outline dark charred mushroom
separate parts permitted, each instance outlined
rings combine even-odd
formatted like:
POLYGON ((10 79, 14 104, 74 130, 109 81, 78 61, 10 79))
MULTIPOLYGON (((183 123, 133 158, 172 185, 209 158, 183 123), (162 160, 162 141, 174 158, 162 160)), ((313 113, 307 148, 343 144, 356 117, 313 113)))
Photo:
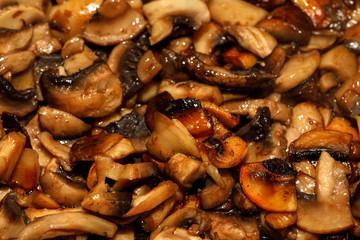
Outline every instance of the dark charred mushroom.
POLYGON ((17 197, 15 192, 10 192, 1 200, 0 215, 0 233, 2 237, 6 239, 17 238, 19 233, 25 226, 29 224, 29 220, 25 212, 21 208, 17 201, 17 197))
POLYGON ((92 65, 69 76, 59 76, 55 70, 51 70, 44 72, 41 78, 46 94, 46 98, 49 104, 54 107, 70 113, 79 117, 98 117, 105 116, 116 110, 122 102, 122 92, 121 83, 117 77, 112 72, 108 66, 102 60, 96 60, 92 65))

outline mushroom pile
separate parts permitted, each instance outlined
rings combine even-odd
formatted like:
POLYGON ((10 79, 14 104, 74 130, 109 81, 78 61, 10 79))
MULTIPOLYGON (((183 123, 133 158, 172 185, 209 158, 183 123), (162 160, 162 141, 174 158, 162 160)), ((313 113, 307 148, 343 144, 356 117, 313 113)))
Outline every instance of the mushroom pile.
POLYGON ((58 239, 67 240, 114 239, 186 240, 277 239, 301 240, 306 239, 360 239, 360 2, 342 0, 36 0, 0 0, 0 239, 58 239))

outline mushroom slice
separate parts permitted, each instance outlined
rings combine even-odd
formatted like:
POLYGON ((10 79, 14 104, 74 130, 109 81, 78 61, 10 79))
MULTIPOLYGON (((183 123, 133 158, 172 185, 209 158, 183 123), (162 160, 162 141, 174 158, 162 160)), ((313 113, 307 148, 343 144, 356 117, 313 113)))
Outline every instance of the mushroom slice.
POLYGON ((166 200, 173 196, 178 190, 178 185, 175 183, 169 180, 160 183, 154 188, 145 194, 138 197, 132 201, 131 206, 131 207, 128 212, 123 216, 128 217, 129 217, 142 213, 152 210, 166 200))
POLYGON ((280 159, 272 159, 262 162, 243 164, 240 169, 240 184, 246 196, 260 208, 273 212, 296 212, 297 206, 295 178, 295 172, 288 166, 286 162, 280 159))
POLYGON ((305 13, 298 8, 290 4, 285 4, 274 9, 266 18, 259 22, 256 26, 259 28, 264 30, 272 35, 278 41, 284 43, 295 42, 301 45, 306 45, 309 41, 312 34, 312 30, 313 28, 311 20, 307 17, 305 13))
POLYGON ((33 190, 37 187, 38 179, 39 181, 40 172, 40 168, 38 158, 39 158, 37 153, 34 149, 24 148, 24 150, 20 157, 20 158, 9 180, 9 185, 16 186, 26 189, 33 190))
POLYGON ((304 133, 314 129, 320 128, 324 128, 323 121, 323 117, 318 109, 315 104, 308 102, 302 102, 292 107, 292 116, 290 125, 289 125, 285 134, 289 146, 295 139, 300 137, 304 133))
POLYGON ((243 217, 236 214, 231 215, 223 214, 222 213, 210 212, 208 214, 211 220, 211 224, 210 235, 211 237, 216 239, 216 235, 220 239, 224 240, 239 239, 259 239, 260 233, 257 225, 257 221, 255 217, 243 217))
POLYGON ((158 206, 153 210, 147 213, 143 213, 140 217, 140 222, 141 226, 145 231, 150 232, 154 231, 169 214, 173 208, 176 202, 178 201, 182 194, 175 194, 175 195, 171 197, 158 206))
POLYGON ((114 159, 120 159, 129 155, 135 152, 135 150, 130 141, 126 139, 123 135, 115 133, 109 134, 102 134, 86 137, 81 138, 74 143, 71 148, 70 157, 72 162, 83 161, 94 161, 94 156, 100 154, 106 154, 114 159))
POLYGON ((25 50, 27 51, 20 51, 13 53, 2 55, 0 59, 0 64, 1 74, 5 73, 5 71, 11 71, 12 74, 15 74, 25 70, 26 69, 30 66, 31 66, 34 61, 35 57, 35 55, 33 51, 25 50))
POLYGON ((3 28, 0 28, 0 53, 3 54, 9 53, 17 50, 21 50, 25 48, 28 44, 32 37, 33 31, 34 30, 30 27, 19 30, 15 30, 3 28))
POLYGON ((19 232, 26 227, 27 224, 29 224, 29 220, 25 212, 22 210, 17 201, 16 192, 10 192, 1 200, 0 215, 0 234, 2 238, 7 239, 17 239, 19 232))
POLYGON ((109 0, 105 0, 100 6, 99 10, 99 15, 94 15, 89 21, 84 24, 83 33, 85 40, 94 44, 105 46, 116 44, 122 41, 129 40, 135 38, 138 34, 144 30, 147 24, 146 20, 140 12, 130 6, 125 0, 115 1, 109 0), (117 12, 115 12, 114 9, 121 9, 117 12))
POLYGON ((226 170, 220 170, 221 177, 223 182, 224 182, 224 187, 220 186, 213 182, 209 180, 206 182, 206 186, 201 190, 199 195, 200 199, 200 203, 203 208, 207 209, 211 209, 216 207, 226 202, 230 195, 235 184, 235 181, 230 172, 226 170))
POLYGON ((35 55, 38 56, 48 54, 55 53, 61 50, 62 46, 60 42, 57 38, 51 37, 45 37, 43 38, 38 40, 32 44, 29 48, 29 50, 34 51, 35 55))
POLYGON ((81 202, 88 193, 86 186, 84 181, 75 181, 67 177, 63 174, 55 172, 45 172, 40 178, 40 184, 44 192, 48 194, 55 200, 62 205, 66 207, 72 207, 80 205, 81 202))
POLYGON ((81 206, 85 209, 104 215, 109 216, 113 216, 122 217, 129 210, 131 201, 131 192, 126 192, 108 191, 108 185, 103 182, 100 182, 93 188, 89 194, 85 197, 81 203, 81 206))
POLYGON ((122 103, 122 92, 121 83, 118 78, 114 75, 109 67, 102 61, 98 58, 92 65, 69 76, 60 76, 52 70, 44 72, 41 78, 46 94, 47 99, 50 106, 57 108, 70 113, 78 117, 100 117, 105 116, 115 111, 122 103))
POLYGON ((346 114, 360 115, 358 114, 360 114, 359 107, 358 107, 360 103, 360 89, 359 85, 360 81, 360 74, 355 74, 354 76, 347 79, 335 93, 334 95, 337 101, 337 103, 346 114))
POLYGON ((82 136, 90 130, 91 126, 87 124, 80 119, 69 113, 53 108, 46 106, 42 106, 38 111, 40 124, 43 129, 50 132, 55 138, 61 138, 82 136))
POLYGON ((145 162, 124 164, 116 163, 111 157, 104 155, 98 155, 94 157, 95 159, 96 175, 97 173, 98 182, 105 181, 105 177, 114 180, 115 182, 109 190, 116 191, 120 191, 125 189, 131 186, 145 182, 154 177, 158 176, 158 172, 157 165, 152 162, 145 162))
POLYGON ((189 56, 184 56, 182 62, 189 72, 193 74, 199 80, 212 85, 216 85, 220 88, 225 89, 230 89, 248 93, 250 91, 261 87, 266 84, 271 85, 274 75, 263 72, 254 68, 250 70, 236 71, 231 71, 225 68, 226 67, 217 66, 205 63, 201 58, 205 57, 199 53, 194 54, 189 56))
POLYGON ((224 26, 228 25, 232 26, 237 25, 243 25, 252 26, 267 16, 268 12, 263 8, 254 5, 245 1, 241 0, 211 0, 208 4, 212 19, 217 22, 224 26), (241 14, 238 13, 241 12, 241 14))
POLYGON ((227 41, 226 36, 226 32, 218 25, 212 22, 209 22, 201 27, 201 28, 194 32, 193 37, 193 43, 195 51, 198 52, 209 55, 211 55, 211 54, 216 46, 222 44, 222 43, 227 41))
POLYGON ((38 103, 34 96, 35 95, 33 89, 27 89, 22 91, 18 91, 2 76, 0 76, 0 113, 5 112, 12 113, 19 117, 22 117, 35 110, 38 103))
POLYGON ((152 232, 149 240, 153 240, 159 234, 164 230, 175 226, 181 226, 182 223, 193 223, 199 225, 190 233, 193 235, 199 235, 207 231, 211 228, 211 220, 206 212, 200 209, 192 207, 183 207, 185 208, 178 209, 164 220, 155 231, 152 232))
POLYGON ((86 233, 98 235, 110 238, 114 235, 117 229, 116 224, 93 215, 87 213, 79 212, 66 212, 62 213, 51 214, 38 218, 25 227, 19 234, 18 239, 22 240, 43 239, 44 237, 49 238, 54 238, 60 236, 65 236, 80 233, 86 233))
POLYGON ((360 52, 360 36, 359 32, 360 28, 360 24, 358 22, 357 24, 347 29, 344 34, 344 44, 346 48, 357 54, 359 54, 360 52))
POLYGON ((296 213, 276 213, 272 212, 274 213, 269 213, 265 215, 266 222, 274 229, 284 229, 295 224, 297 219, 296 213))
POLYGON ((341 79, 343 81, 353 76, 357 73, 358 65, 357 59, 355 54, 346 49, 344 45, 339 45, 331 49, 322 55, 320 63, 319 68, 322 69, 330 70, 336 73, 341 79))
POLYGON ((295 160, 297 160, 313 158, 317 159, 320 155, 322 151, 327 151, 332 156, 338 160, 344 160, 348 159, 351 155, 351 147, 352 135, 347 133, 331 130, 318 129, 314 129, 303 134, 297 139, 290 144, 289 149, 289 157, 295 160))
POLYGON ((150 2, 143 5, 143 9, 144 13, 148 20, 152 28, 150 40, 151 46, 159 42, 168 36, 171 32, 173 27, 172 22, 172 17, 183 17, 191 19, 189 22, 192 28, 195 30, 199 29, 203 24, 210 21, 210 13, 207 7, 206 3, 200 0, 185 0, 181 1, 171 0, 157 0, 150 2), (168 33, 169 34, 164 35, 161 31, 168 33), (166 26, 166 29, 162 29, 163 26, 166 26), (163 11, 159 11, 160 8, 163 11))
POLYGON ((179 120, 175 119, 170 119, 164 115, 158 112, 154 112, 154 122, 155 124, 154 129, 147 144, 147 148, 149 152, 153 155, 159 160, 164 161, 168 159, 172 154, 178 152, 191 155, 195 157, 200 157, 200 154, 196 146, 196 141, 183 124, 179 120), (162 130, 167 129, 167 132, 162 130))
POLYGON ((339 162, 334 159, 326 152, 322 152, 318 161, 316 169, 316 199, 299 198, 297 214, 298 215, 297 226, 309 232, 321 234, 330 234, 344 231, 353 227, 354 226, 353 217, 350 208, 350 195, 349 184, 345 172, 344 166, 339 162))
POLYGON ((20 4, 12 5, 8 6, 0 11, 0 28, 4 28, 18 30, 22 29, 32 24, 33 24, 45 21, 45 15, 43 11, 36 7, 23 3, 18 3, 20 4))
POLYGON ((201 178, 205 176, 205 169, 202 163, 192 158, 181 153, 175 153, 166 164, 165 171, 167 175, 171 178, 176 179, 174 180, 182 186, 188 188, 192 188, 192 183, 201 178))
POLYGON ((48 19, 51 29, 52 35, 59 38, 64 42, 78 33, 82 30, 84 23, 90 19, 95 13, 100 6, 103 0, 71 0, 67 1, 62 1, 61 3, 56 5, 51 8, 48 15, 48 19))
POLYGON ((124 41, 113 48, 110 54, 107 62, 110 68, 117 76, 120 80, 122 84, 123 94, 123 98, 127 99, 131 97, 147 83, 140 80, 142 80, 138 74, 139 70, 141 72, 140 66, 140 62, 142 58, 146 51, 141 47, 132 42, 128 41, 124 41))
POLYGON ((185 98, 187 99, 180 99, 174 100, 168 92, 164 92, 159 94, 149 101, 147 107, 145 116, 146 122, 150 129, 154 129, 155 122, 154 121, 154 114, 156 111, 161 113, 165 115, 171 119, 177 119, 188 129, 189 133, 195 137, 205 137, 211 135, 213 131, 212 128, 212 124, 209 118, 207 113, 202 108, 201 102, 197 99, 185 98))
POLYGON ((212 164, 218 168, 229 168, 237 166, 245 157, 247 153, 247 143, 243 139, 224 128, 224 126, 215 120, 213 120, 214 126, 215 131, 213 137, 209 139, 208 143, 214 146, 209 147, 209 158, 212 164))
POLYGON ((43 146, 51 153, 58 158, 66 162, 66 163, 70 163, 69 155, 70 151, 70 147, 55 140, 52 135, 49 132, 45 131, 41 131, 37 136, 37 137, 43 146))
POLYGON ((19 132, 11 132, 1 139, 0 144, 0 180, 5 183, 9 180, 20 158, 25 146, 26 139, 25 135, 19 132))
POLYGON ((225 110, 233 114, 237 114, 244 115, 251 119, 255 117, 258 107, 268 107, 270 111, 272 119, 280 121, 286 123, 284 124, 289 124, 292 115, 292 111, 289 107, 282 103, 271 100, 265 99, 250 99, 246 100, 229 102, 222 104, 221 107, 225 110))
POLYGON ((197 236, 194 236, 184 229, 175 227, 171 227, 166 229, 165 229, 158 234, 153 240, 200 240, 203 239, 197 236))
POLYGON ((284 92, 289 90, 295 87, 303 81, 310 77, 316 70, 320 63, 320 54, 317 50, 313 50, 313 51, 305 53, 297 54, 294 55, 285 63, 280 72, 280 76, 275 80, 275 90, 278 92, 284 92))
POLYGON ((241 46, 246 49, 258 56, 264 58, 271 54, 274 49, 277 45, 277 41, 268 33, 258 28, 249 26, 233 26, 228 29, 229 33, 236 38, 236 39, 241 46))
POLYGON ((161 83, 159 87, 158 93, 169 92, 171 96, 175 99, 195 98, 201 101, 205 101, 212 102, 217 105, 219 105, 223 102, 223 98, 220 91, 218 87, 193 81, 183 81, 172 84, 170 80, 164 79, 161 83))
POLYGON ((201 104, 203 107, 209 114, 213 115, 217 116, 216 117, 226 128, 231 129, 238 125, 240 121, 240 119, 239 117, 234 115, 220 107, 216 104, 212 102, 205 101, 201 101, 201 104))

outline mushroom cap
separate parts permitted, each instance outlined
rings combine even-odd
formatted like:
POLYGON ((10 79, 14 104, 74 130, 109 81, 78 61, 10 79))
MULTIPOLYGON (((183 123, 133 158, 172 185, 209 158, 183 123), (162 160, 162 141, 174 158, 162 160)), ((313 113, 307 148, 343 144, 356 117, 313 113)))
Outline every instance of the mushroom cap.
POLYGON ((120 80, 115 76, 107 65, 102 60, 95 60, 93 64, 86 68, 69 76, 58 76, 52 69, 43 74, 41 79, 43 84, 44 84, 46 95, 49 105, 70 113, 78 117, 100 117, 105 116, 115 111, 122 103, 122 90, 120 80))

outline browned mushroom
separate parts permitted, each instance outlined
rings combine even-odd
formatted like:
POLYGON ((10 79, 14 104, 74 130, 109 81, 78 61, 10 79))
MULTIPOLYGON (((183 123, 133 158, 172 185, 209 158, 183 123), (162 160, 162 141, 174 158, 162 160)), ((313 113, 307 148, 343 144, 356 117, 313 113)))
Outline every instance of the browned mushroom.
POLYGON ((64 212, 63 213, 49 214, 39 218, 32 222, 19 233, 18 239, 24 240, 39 239, 54 238, 59 236, 63 236, 72 235, 80 233, 86 233, 98 235, 106 237, 113 237, 117 229, 116 224, 91 214, 80 212, 64 212))
POLYGON ((95 14, 89 21, 84 24, 83 31, 83 35, 86 40, 92 43, 99 45, 111 45, 119 43, 119 42, 129 40, 134 38, 147 26, 147 22, 141 13, 135 9, 134 9, 124 0, 119 0, 115 1, 111 0, 104 0, 101 4, 98 10, 99 14, 95 14))
POLYGON ((22 50, 23 49, 27 46, 31 39, 33 30, 31 27, 30 27, 19 30, 15 30, 3 28, 0 29, 0 54, 4 54, 18 50, 22 50))
POLYGON ((200 192, 199 196, 200 198, 201 206, 206 209, 211 209, 216 207, 224 203, 228 199, 235 184, 234 178, 231 176, 230 172, 225 170, 221 170, 220 172, 222 180, 224 181, 224 187, 220 186, 213 182, 209 180, 207 180, 206 185, 200 192))
POLYGON ((295 42, 301 45, 305 45, 309 42, 312 32, 313 27, 310 19, 298 8, 290 4, 286 4, 288 5, 283 5, 276 8, 264 19, 257 24, 256 26, 266 31, 276 38, 280 42, 286 43, 287 42, 295 42))
POLYGON ((22 117, 35 110, 37 106, 38 102, 34 97, 34 93, 33 89, 29 89, 21 91, 17 91, 3 76, 0 76, 0 111, 1 113, 5 111, 15 114, 17 116, 22 117))
POLYGON ((195 30, 199 29, 201 25, 210 21, 210 14, 206 4, 199 0, 191 1, 187 0, 179 2, 175 0, 157 0, 144 4, 143 9, 144 13, 148 20, 151 27, 151 33, 150 42, 152 45, 157 43, 165 38, 170 35, 173 29, 173 25, 172 20, 176 17, 181 17, 187 19, 186 22, 195 30), (159 11, 159 9, 163 9, 163 11, 159 11))
POLYGON ((303 229, 312 233, 325 234, 340 232, 353 227, 354 225, 349 203, 350 199, 349 187, 343 165, 330 156, 327 152, 322 152, 318 161, 316 169, 316 198, 311 197, 307 198, 299 198, 297 211, 298 219, 296 224, 303 229))
POLYGON ((15 169, 17 164, 24 149, 25 145, 26 139, 25 135, 19 132, 11 132, 1 139, 0 144, 0 149, 1 153, 0 154, 1 161, 0 168, 0 176, 1 182, 6 183, 10 178, 12 174, 15 169))
POLYGON ((210 212, 209 215, 211 222, 210 236, 214 238, 218 237, 219 238, 224 240, 237 239, 256 239, 261 235, 258 228, 256 219, 253 217, 245 217, 236 214, 230 215, 223 214, 214 212, 214 213, 210 212))
POLYGON ((56 138, 74 137, 83 135, 89 131, 91 126, 87 124, 80 119, 66 112, 53 108, 46 106, 39 108, 38 112, 40 124, 43 129, 50 132, 56 138))
POLYGON ((256 112, 259 107, 268 107, 271 113, 271 118, 285 123, 285 125, 289 123, 292 115, 292 111, 289 107, 284 104, 280 102, 276 102, 272 100, 264 99, 250 99, 248 100, 236 101, 224 103, 221 107, 227 111, 233 114, 238 114, 247 116, 249 118, 254 118, 256 112))
POLYGON ((98 117, 105 116, 116 110, 122 102, 122 92, 121 83, 117 77, 112 72, 108 66, 102 61, 98 59, 90 66, 78 72, 68 76, 59 76, 55 70, 46 71, 42 76, 41 80, 44 85, 46 96, 50 105, 54 107, 65 111, 79 117, 98 117))
POLYGON ((40 9, 31 5, 24 3, 18 3, 20 4, 10 5, 6 7, 0 11, 0 28, 5 28, 10 29, 19 30, 28 26, 35 23, 43 22, 45 19, 45 13, 40 9))
POLYGON ((192 235, 199 235, 207 231, 211 228, 211 221, 207 213, 204 211, 200 209, 192 207, 185 207, 176 211, 167 217, 159 226, 156 230, 152 232, 150 236, 150 240, 153 240, 159 234, 164 230, 171 227, 178 226, 187 221, 191 223, 195 223, 199 226, 197 228, 193 230, 192 235))
POLYGON ((262 19, 265 18, 268 13, 265 9, 262 8, 247 2, 248 1, 228 0, 212 0, 208 3, 212 19, 224 26, 229 25, 233 26, 236 25, 246 25, 253 26, 262 19), (242 15, 237 13, 242 12, 242 15))
POLYGON ((17 201, 16 192, 9 192, 0 202, 0 231, 1 237, 6 239, 17 238, 20 231, 28 224, 29 224, 29 220, 25 212, 22 210, 17 201))
POLYGON ((44 192, 48 194, 55 200, 62 205, 66 207, 74 207, 80 205, 81 202, 88 193, 86 186, 85 180, 80 177, 72 177, 67 175, 62 169, 59 165, 55 166, 56 169, 45 171, 45 173, 41 175, 40 180, 40 184, 44 192))
POLYGON ((200 179, 205 176, 205 169, 201 162, 192 158, 181 153, 175 153, 169 160, 166 164, 165 171, 168 176, 173 179, 179 184, 187 188, 192 188, 192 183, 200 179))
POLYGON ((247 92, 259 88, 264 84, 271 82, 274 76, 271 74, 265 73, 255 69, 240 71, 231 71, 223 67, 210 64, 204 62, 201 58, 204 57, 200 53, 196 53, 189 56, 184 57, 183 62, 186 68, 198 79, 206 83, 219 86, 220 88, 227 89, 233 89, 238 91, 247 92))
POLYGON ((360 74, 355 74, 354 76, 346 80, 341 86, 335 93, 334 95, 337 101, 337 103, 342 109, 346 114, 352 114, 357 115, 359 114, 360 94, 359 84, 360 78, 360 74))
POLYGON ((320 155, 322 151, 327 151, 334 157, 339 160, 344 160, 348 159, 351 155, 351 145, 352 135, 350 134, 332 130, 315 129, 301 135, 299 138, 292 142, 289 147, 289 155, 292 159, 297 160, 308 158, 316 158, 320 155), (341 139, 341 141, 338 140, 341 139))
POLYGON ((40 168, 38 158, 39 158, 37 153, 34 149, 24 148, 24 150, 21 155, 19 161, 18 161, 9 181, 9 185, 21 187, 25 189, 32 189, 32 190, 36 188, 39 180, 40 172, 40 168))
POLYGON ((240 183, 246 196, 259 207, 272 212, 294 212, 297 208, 297 204, 295 182, 295 173, 287 164, 284 160, 278 159, 272 159, 262 162, 245 164, 240 167, 240 183))
POLYGON ((199 151, 196 146, 196 141, 192 135, 188 131, 184 125, 177 119, 170 119, 164 115, 158 112, 154 112, 154 120, 155 124, 154 129, 147 144, 148 151, 158 159, 164 161, 168 159, 173 153, 180 152, 185 154, 189 154, 195 157, 200 157, 199 151), (167 131, 163 131, 163 129, 167 129, 167 131))

